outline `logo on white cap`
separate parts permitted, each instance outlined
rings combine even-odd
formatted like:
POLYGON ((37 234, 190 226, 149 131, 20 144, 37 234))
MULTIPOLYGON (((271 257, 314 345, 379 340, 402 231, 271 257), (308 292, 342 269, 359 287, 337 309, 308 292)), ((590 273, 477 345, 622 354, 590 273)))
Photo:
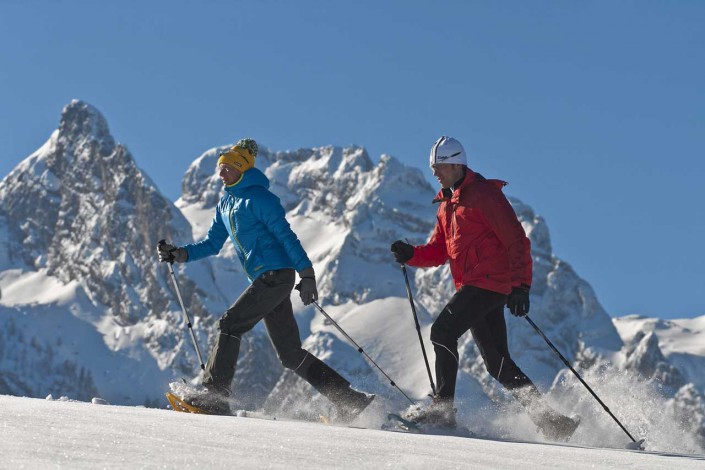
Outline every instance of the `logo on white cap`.
POLYGON ((466 154, 462 145, 454 138, 446 136, 441 136, 434 144, 431 149, 430 156, 430 166, 441 164, 458 164, 467 165, 466 154))

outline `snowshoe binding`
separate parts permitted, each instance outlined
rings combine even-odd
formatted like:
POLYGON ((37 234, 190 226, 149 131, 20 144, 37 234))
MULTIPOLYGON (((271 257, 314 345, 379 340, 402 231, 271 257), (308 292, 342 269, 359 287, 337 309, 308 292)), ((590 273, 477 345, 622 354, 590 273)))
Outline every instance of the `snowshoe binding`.
POLYGON ((416 433, 465 437, 476 437, 475 433, 469 430, 467 427, 458 425, 456 419, 456 411, 451 401, 434 398, 431 404, 424 408, 414 406, 401 415, 393 413, 388 413, 387 418, 388 422, 382 428, 387 430, 416 433))

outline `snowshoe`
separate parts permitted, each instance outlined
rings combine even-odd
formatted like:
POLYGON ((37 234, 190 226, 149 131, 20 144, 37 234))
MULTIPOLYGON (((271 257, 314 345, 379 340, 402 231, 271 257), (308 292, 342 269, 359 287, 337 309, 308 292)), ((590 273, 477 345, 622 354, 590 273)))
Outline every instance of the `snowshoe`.
POLYGON ((426 428, 432 428, 440 430, 454 430, 457 428, 456 415, 457 410, 453 406, 452 401, 442 399, 434 397, 430 405, 424 408, 415 407, 406 412, 402 417, 407 420, 414 423, 419 426, 426 428))
POLYGON ((465 426, 459 426, 455 422, 455 426, 451 426, 447 421, 432 423, 428 421, 424 423, 417 423, 401 416, 395 413, 389 413, 387 416, 387 422, 382 425, 382 429, 392 431, 413 433, 450 436, 465 437, 471 438, 477 435, 465 426))
POLYGON ((372 402, 375 399, 376 395, 357 391, 353 389, 350 389, 352 393, 343 401, 337 404, 337 409, 336 420, 342 423, 349 423, 355 420, 372 402))
POLYGON ((568 442, 579 425, 580 423, 580 417, 575 417, 571 418, 555 412, 545 412, 538 421, 537 423, 539 430, 547 439, 555 441, 564 442, 568 442))
POLYGON ((187 403, 175 394, 171 392, 166 392, 165 395, 170 405, 174 411, 189 413, 200 414, 206 414, 203 410, 192 406, 187 403))
POLYGON ((226 415, 230 415, 231 412, 227 396, 223 394, 212 391, 206 388, 202 388, 196 389, 181 383, 175 382, 169 385, 172 391, 165 394, 170 404, 175 411, 187 412, 201 414, 226 415))
POLYGON ((419 433, 423 432, 420 426, 416 423, 412 421, 406 419, 398 414, 394 413, 388 413, 387 417, 388 423, 383 424, 382 427, 383 430, 400 430, 406 432, 419 433))

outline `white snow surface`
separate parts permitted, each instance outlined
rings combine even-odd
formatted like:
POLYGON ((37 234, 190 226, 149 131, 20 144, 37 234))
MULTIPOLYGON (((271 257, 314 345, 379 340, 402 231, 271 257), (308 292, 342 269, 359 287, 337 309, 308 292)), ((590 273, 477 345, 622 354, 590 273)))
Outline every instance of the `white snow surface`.
POLYGON ((45 305, 55 303, 62 306, 75 300, 75 292, 78 286, 78 282, 74 281, 64 284, 54 277, 47 274, 47 269, 26 272, 20 269, 12 269, 0 272, 0 289, 3 293, 0 305, 11 306, 23 305, 28 303, 45 305))
POLYGON ((0 468, 14 469, 57 468, 85 469, 104 468, 239 468, 243 469, 304 468, 311 470, 400 468, 409 469, 494 469, 519 468, 523 470, 556 469, 634 468, 643 470, 656 469, 703 469, 705 456, 583 447, 579 446, 493 440, 432 435, 420 435, 288 420, 272 420, 252 418, 195 415, 142 407, 108 406, 74 401, 0 396, 0 407, 3 411, 0 429, 0 468))

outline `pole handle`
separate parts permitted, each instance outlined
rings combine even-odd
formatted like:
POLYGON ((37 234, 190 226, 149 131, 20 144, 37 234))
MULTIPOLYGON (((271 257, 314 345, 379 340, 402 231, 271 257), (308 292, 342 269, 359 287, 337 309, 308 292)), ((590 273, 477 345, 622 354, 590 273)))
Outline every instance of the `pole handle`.
MULTIPOLYGON (((158 247, 160 247, 167 244, 165 239, 161 239, 158 243, 158 247)), ((171 257, 171 259, 167 261, 168 260, 164 260, 166 261, 171 265, 173 265, 174 261, 174 257, 173 254, 170 253, 171 257)))

